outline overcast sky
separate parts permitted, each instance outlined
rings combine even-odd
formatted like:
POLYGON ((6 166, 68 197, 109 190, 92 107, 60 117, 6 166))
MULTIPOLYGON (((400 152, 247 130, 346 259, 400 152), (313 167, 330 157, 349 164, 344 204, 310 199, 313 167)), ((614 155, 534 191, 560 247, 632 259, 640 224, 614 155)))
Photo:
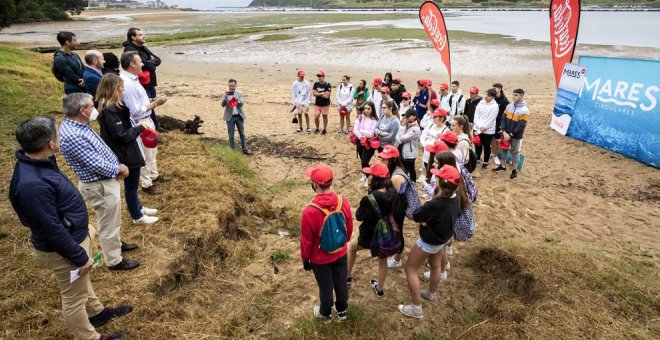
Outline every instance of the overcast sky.
POLYGON ((244 7, 248 5, 252 0, 163 0, 169 5, 178 5, 181 7, 199 9, 213 9, 216 7, 244 7))

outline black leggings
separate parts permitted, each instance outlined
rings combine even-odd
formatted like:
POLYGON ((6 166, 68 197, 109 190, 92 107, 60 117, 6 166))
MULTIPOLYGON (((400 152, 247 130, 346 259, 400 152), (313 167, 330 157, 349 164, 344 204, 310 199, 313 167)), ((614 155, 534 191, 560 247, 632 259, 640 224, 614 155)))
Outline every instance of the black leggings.
POLYGON ((313 272, 319 288, 320 308, 320 314, 323 316, 330 316, 333 303, 334 302, 335 307, 338 312, 343 312, 347 310, 348 304, 347 263, 347 256, 346 255, 330 263, 322 265, 312 264, 313 272), (333 291, 335 296, 333 297, 333 291))
POLYGON ((480 133, 479 136, 481 142, 481 146, 476 146, 476 149, 477 159, 481 159, 482 149, 483 147, 484 153, 484 157, 483 161, 484 163, 488 163, 490 158, 491 152, 491 143, 494 136, 494 134, 488 134, 480 133))
POLYGON ((362 168, 369 167, 369 163, 375 152, 375 150, 370 148, 368 151, 364 146, 361 145, 359 141, 358 142, 356 148, 356 149, 361 161, 361 166, 362 168))
POLYGON ((410 179, 414 184, 417 180, 416 176, 415 161, 415 159, 402 159, 406 172, 407 172, 410 179))

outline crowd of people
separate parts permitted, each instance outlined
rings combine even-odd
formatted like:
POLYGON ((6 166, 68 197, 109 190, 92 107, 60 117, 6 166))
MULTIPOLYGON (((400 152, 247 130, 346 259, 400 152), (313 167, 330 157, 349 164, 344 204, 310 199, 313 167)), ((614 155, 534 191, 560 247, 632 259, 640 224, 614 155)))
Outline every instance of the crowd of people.
MULTIPOLYGON (((402 80, 388 72, 383 79, 375 78, 370 89, 364 79, 354 88, 348 75, 343 75, 334 96, 339 117, 338 134, 346 134, 354 145, 362 174, 359 181, 367 190, 355 213, 355 219, 360 222, 358 237, 352 239, 353 217, 348 199, 332 191, 334 175, 328 166, 320 164, 306 170, 316 194, 311 204, 304 209, 301 220, 300 251, 304 269, 313 271, 319 287, 320 304, 313 309, 315 316, 330 321, 333 308, 340 320, 346 319, 350 286, 358 252, 367 250, 378 259, 378 276, 369 281, 376 297, 384 297, 388 270, 404 267, 412 302, 398 307, 402 314, 417 318, 423 317, 421 298, 437 303, 440 280, 446 280, 453 240, 467 241, 475 232, 473 204, 479 194, 470 174, 480 161, 485 171, 492 157, 497 173, 506 171, 506 158, 510 152, 514 161, 510 179, 517 178, 517 163, 528 114, 522 88, 514 90, 512 103, 505 97, 502 84, 495 84, 480 97, 478 88, 471 86, 469 97, 463 95, 458 81, 440 84, 439 91, 433 90, 431 80, 418 79, 416 92, 408 92, 402 80), (412 246, 404 265, 402 258, 405 247, 403 230, 406 219, 417 224, 419 236, 412 246), (428 289, 422 289, 417 271, 426 265, 430 268, 422 275, 430 281, 428 289), (416 161, 422 151, 422 167, 417 170, 416 161), (351 125, 353 107, 358 115, 351 125), (501 162, 497 155, 499 148, 504 152, 501 162)), ((9 191, 9 199, 21 222, 31 229, 31 240, 38 258, 54 273, 60 289, 64 322, 77 339, 119 339, 124 333, 100 335, 95 328, 132 311, 132 306, 103 307, 93 290, 89 272, 97 264, 89 252, 97 232, 105 265, 111 271, 125 271, 137 268, 141 263, 123 256, 139 247, 121 238, 121 180, 124 184, 124 199, 133 224, 152 224, 158 222, 158 209, 142 206, 139 191, 152 195, 162 194, 160 185, 170 180, 159 173, 157 162, 159 125, 155 109, 167 103, 166 95, 158 95, 156 71, 162 60, 148 49, 144 32, 137 28, 129 28, 122 56, 91 50, 84 54, 84 63, 76 52, 77 36, 70 32, 60 32, 56 37, 62 48, 54 54, 52 74, 65 85, 62 106, 64 115, 58 128, 53 117, 36 117, 19 124, 15 134, 20 147, 9 191), (59 151, 79 181, 77 189, 59 168, 55 156, 59 151), (90 226, 86 202, 95 209, 97 228, 90 226), (90 124, 98 120, 100 135, 90 124)), ((291 87, 293 123, 297 124, 297 133, 327 135, 333 88, 323 71, 316 72, 318 81, 312 84, 305 80, 305 73, 300 69, 291 87), (314 131, 310 125, 310 105, 314 116, 314 131)), ((238 130, 242 152, 250 155, 244 130, 245 115, 243 95, 237 90, 237 80, 231 79, 219 100, 228 129, 230 147, 235 150, 234 131, 238 130)))
MULTIPOLYGON (((306 170, 316 196, 302 214, 300 244, 303 267, 313 272, 319 287, 320 304, 313 309, 314 315, 328 322, 332 320, 333 308, 339 320, 345 319, 353 273, 358 252, 369 249, 371 257, 377 258, 377 277, 370 279, 369 284, 377 298, 385 296, 385 282, 389 270, 404 268, 412 302, 398 306, 400 313, 413 318, 423 318, 422 298, 434 304, 439 300, 440 281, 447 280, 453 241, 466 241, 474 235, 476 228, 473 205, 478 198, 478 191, 471 174, 480 163, 482 171, 487 170, 492 158, 496 173, 505 172, 509 152, 512 157, 511 181, 518 177, 518 159, 528 116, 523 89, 513 90, 513 102, 509 102, 500 83, 496 83, 480 98, 477 86, 471 86, 467 97, 463 95, 458 81, 440 84, 438 92, 433 89, 431 80, 421 79, 417 81, 417 92, 408 92, 401 79, 395 78, 388 72, 384 78, 375 78, 369 90, 364 79, 354 88, 348 75, 343 75, 341 83, 337 86, 336 105, 339 117, 339 134, 347 133, 360 161, 361 174, 360 182, 367 190, 353 216, 347 198, 332 191, 333 174, 330 166, 319 164, 306 170), (406 219, 418 225, 418 236, 411 248, 404 265, 402 258, 405 241, 403 230, 406 219), (429 269, 421 276, 430 281, 427 289, 422 289, 418 273, 425 265, 429 269), (361 223, 357 237, 353 237, 353 218, 361 223), (351 129, 350 116, 354 106, 357 114, 351 129), (415 165, 421 150, 423 160, 419 170, 415 165)), ((315 133, 326 134, 332 88, 327 82, 323 71, 317 72, 318 81, 312 85, 305 80, 305 73, 300 69, 292 86, 293 121, 299 124, 298 133, 303 132, 302 116, 308 121, 306 133, 310 133, 308 111, 312 104, 316 125, 315 133), (319 116, 323 116, 323 130, 319 130, 319 116)))

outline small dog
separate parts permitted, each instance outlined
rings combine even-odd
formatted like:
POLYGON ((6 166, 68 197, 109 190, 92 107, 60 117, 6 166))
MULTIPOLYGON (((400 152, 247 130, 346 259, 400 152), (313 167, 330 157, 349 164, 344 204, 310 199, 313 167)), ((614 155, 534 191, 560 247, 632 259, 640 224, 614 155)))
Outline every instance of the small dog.
POLYGON ((194 119, 193 120, 189 120, 185 122, 185 126, 180 129, 182 131, 187 134, 195 134, 199 135, 203 134, 203 132, 199 132, 199 130, 204 122, 198 115, 195 115, 194 119))

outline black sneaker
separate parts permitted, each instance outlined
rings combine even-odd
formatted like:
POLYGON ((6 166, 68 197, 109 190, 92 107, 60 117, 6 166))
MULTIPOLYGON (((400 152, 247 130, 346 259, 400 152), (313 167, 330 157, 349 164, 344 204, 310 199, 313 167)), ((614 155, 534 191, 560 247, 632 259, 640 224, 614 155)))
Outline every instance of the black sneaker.
POLYGON ((506 168, 504 166, 500 165, 498 167, 492 170, 493 171, 497 173, 501 173, 506 171, 506 168))
POLYGON ((350 290, 351 285, 352 279, 353 278, 349 277, 347 279, 347 285, 350 290))
POLYGON ((346 311, 337 312, 337 314, 339 321, 345 321, 347 318, 347 311, 345 310, 346 311))
POLYGON ((488 169, 488 163, 483 163, 481 169, 484 170, 488 169))
POLYGON ((518 177, 517 172, 516 170, 512 170, 512 174, 511 172, 510 179, 512 180, 514 180, 518 177))
POLYGON ((377 297, 381 298, 384 297, 384 291, 379 291, 377 287, 378 283, 379 282, 375 279, 371 279, 370 283, 373 290, 377 297))
POLYGON ((107 306, 98 314, 90 318, 89 319, 91 325, 96 328, 104 325, 114 318, 117 318, 130 313, 133 311, 133 307, 128 305, 121 305, 117 307, 111 307, 107 306))
POLYGON ((314 134, 318 134, 320 131, 318 128, 314 130, 314 134))
POLYGON ((321 134, 323 135, 327 134, 327 132, 324 128, 324 130, 322 130, 321 134))

